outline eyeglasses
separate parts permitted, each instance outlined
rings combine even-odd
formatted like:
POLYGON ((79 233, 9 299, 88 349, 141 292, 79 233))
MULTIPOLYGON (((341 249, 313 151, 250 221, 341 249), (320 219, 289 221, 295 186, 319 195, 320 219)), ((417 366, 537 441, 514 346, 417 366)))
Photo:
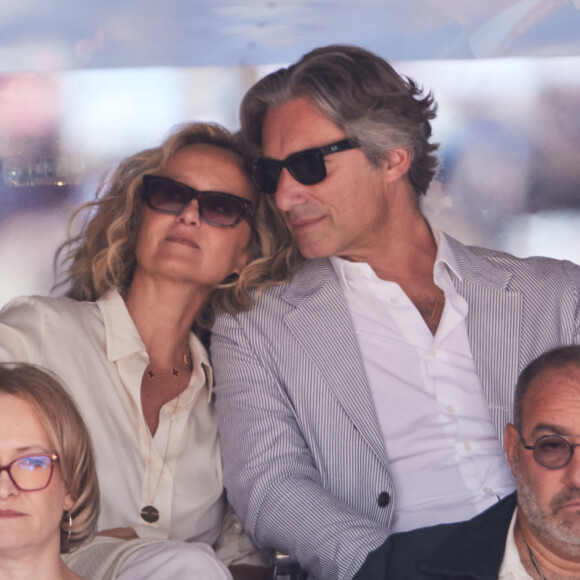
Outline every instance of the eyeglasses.
POLYGON ((175 215, 180 215, 194 198, 198 203, 199 218, 205 223, 222 228, 230 228, 236 226, 243 218, 251 215, 253 203, 247 199, 228 193, 213 191, 198 191, 182 183, 166 177, 154 175, 143 175, 143 196, 148 206, 155 211, 175 215))
POLYGON ((52 477, 54 464, 59 460, 58 456, 54 454, 40 454, 21 457, 4 466, 0 466, 0 473, 6 470, 13 484, 21 491, 37 491, 46 488, 49 484, 52 477))
POLYGON ((252 165, 252 179, 259 190, 266 194, 274 194, 277 189, 280 176, 283 168, 287 169, 294 179, 304 185, 314 185, 324 180, 327 174, 324 157, 328 155, 360 147, 357 143, 349 139, 346 139, 321 147, 304 150, 292 154, 282 161, 269 158, 257 158, 252 165))
POLYGON ((533 450, 533 456, 536 462, 546 468, 553 470, 565 467, 570 461, 574 452, 574 448, 580 446, 580 444, 571 444, 568 440, 561 436, 557 435, 546 435, 539 438, 533 446, 527 445, 520 432, 520 438, 525 449, 533 450))

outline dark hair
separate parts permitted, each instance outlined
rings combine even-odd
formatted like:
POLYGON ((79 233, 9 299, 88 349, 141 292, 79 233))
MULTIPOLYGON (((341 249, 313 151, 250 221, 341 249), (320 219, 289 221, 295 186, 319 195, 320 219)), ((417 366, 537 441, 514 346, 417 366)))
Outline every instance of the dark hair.
POLYGON ((269 107, 278 107, 295 98, 306 97, 321 114, 331 120, 362 147, 369 162, 379 168, 388 149, 403 147, 412 149, 413 159, 407 175, 417 196, 424 194, 436 173, 438 162, 435 152, 439 145, 428 143, 432 133, 430 121, 435 118, 437 106, 430 91, 425 97, 421 88, 410 78, 401 76, 382 58, 367 50, 352 45, 331 45, 308 52, 296 64, 267 75, 253 86, 243 99, 240 112, 242 130, 247 139, 256 146, 261 146, 263 119, 269 107))
POLYGON ((568 366, 577 366, 580 370, 580 346, 576 345, 570 345, 555 348, 546 352, 535 359, 523 370, 519 377, 516 385, 514 401, 514 425, 520 433, 522 428, 523 408, 523 401, 528 390, 532 382, 542 373, 548 369, 561 369, 568 366))

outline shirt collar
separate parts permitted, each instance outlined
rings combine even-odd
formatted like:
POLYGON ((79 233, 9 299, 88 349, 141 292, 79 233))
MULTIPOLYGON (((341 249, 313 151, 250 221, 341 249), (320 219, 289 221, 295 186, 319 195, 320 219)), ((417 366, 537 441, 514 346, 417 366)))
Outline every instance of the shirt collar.
POLYGON ((514 536, 515 523, 517 519, 518 511, 516 507, 513 514, 507 536, 504 557, 499 572, 498 580, 532 579, 532 578, 527 572, 521 560, 514 536))
MULTIPOLYGON (((135 324, 126 307, 125 303, 118 290, 113 289, 98 299, 96 303, 103 318, 106 342, 106 350, 108 361, 116 362, 124 358, 139 354, 146 355, 146 350, 135 324)), ((199 339, 194 333, 190 333, 189 345, 193 363, 192 377, 198 377, 206 383, 208 390, 208 401, 211 401, 213 390, 213 376, 207 352, 199 339)))
MULTIPOLYGON (((426 220, 432 232, 437 248, 437 252, 433 272, 435 282, 440 283, 442 277, 446 277, 445 266, 460 280, 463 280, 458 267, 455 256, 445 235, 433 224, 428 220, 426 220)), ((378 278, 368 263, 352 262, 339 257, 334 256, 329 259, 337 276, 342 286, 349 287, 349 280, 364 277, 362 278, 374 279, 378 278)))

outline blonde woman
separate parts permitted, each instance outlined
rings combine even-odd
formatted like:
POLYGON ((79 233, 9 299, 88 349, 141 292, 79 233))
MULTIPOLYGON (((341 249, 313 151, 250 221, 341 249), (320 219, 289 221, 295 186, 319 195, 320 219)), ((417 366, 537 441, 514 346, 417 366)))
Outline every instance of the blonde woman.
MULTIPOLYGON (((24 360, 45 366, 60 376, 79 405, 95 443, 97 467, 102 494, 99 535, 117 539, 113 565, 104 572, 123 579, 200 577, 230 578, 227 568, 213 556, 210 546, 215 544, 222 527, 225 507, 217 424, 213 405, 212 369, 200 337, 212 321, 215 308, 237 312, 251 305, 250 291, 277 268, 270 258, 285 240, 285 230, 265 205, 262 205, 245 170, 244 151, 224 128, 212 124, 189 124, 176 130, 161 146, 125 159, 88 208, 93 210, 81 232, 65 246, 70 287, 67 298, 26 297, 13 301, 0 314, 0 360, 24 360)), ((248 571, 247 565, 264 565, 245 536, 233 551, 231 545, 222 550, 235 578, 248 571)), ((250 568, 253 577, 259 577, 260 569, 250 568)), ((92 543, 101 549, 103 540, 92 543)))
POLYGON ((60 554, 72 552, 94 535, 98 515, 99 495, 93 453, 88 432, 72 399, 54 377, 40 368, 25 365, 0 365, 0 577, 7 580, 78 580, 82 578, 65 565, 60 554))

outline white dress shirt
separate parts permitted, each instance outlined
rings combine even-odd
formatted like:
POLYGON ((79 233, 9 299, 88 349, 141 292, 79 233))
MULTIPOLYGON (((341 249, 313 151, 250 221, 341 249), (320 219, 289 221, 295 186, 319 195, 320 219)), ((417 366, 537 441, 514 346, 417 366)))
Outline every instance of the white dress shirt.
POLYGON ((194 334, 190 335, 190 347, 193 360, 193 370, 189 384, 179 397, 168 402, 161 408, 158 429, 152 438, 143 415, 141 404, 141 381, 149 360, 143 343, 122 298, 117 291, 112 291, 96 302, 81 302, 65 298, 23 297, 13 301, 0 312, 0 361, 29 362, 48 368, 59 376, 77 403, 85 419, 94 444, 101 495, 101 510, 98 525, 100 530, 119 527, 133 527, 140 537, 200 541, 212 544, 220 532, 224 511, 221 464, 215 413, 212 401, 212 378, 206 351, 194 334), (157 523, 148 524, 140 518, 140 510, 151 503, 161 512, 157 523))
POLYGON ((522 563, 515 541, 514 533, 515 523, 517 519, 517 507, 512 517, 506 541, 506 545, 502 562, 499 572, 498 580, 533 580, 532 576, 528 574, 522 563))
POLYGON ((513 491, 514 486, 508 465, 494 429, 470 348, 466 325, 467 303, 455 290, 446 267, 457 273, 454 257, 444 237, 434 230, 438 248, 434 271, 434 282, 445 292, 445 305, 436 336, 432 335, 419 312, 398 284, 379 279, 368 264, 349 262, 336 257, 331 260, 345 294, 352 317, 387 454, 396 492, 392 530, 397 532, 435 524, 469 519, 513 491))

